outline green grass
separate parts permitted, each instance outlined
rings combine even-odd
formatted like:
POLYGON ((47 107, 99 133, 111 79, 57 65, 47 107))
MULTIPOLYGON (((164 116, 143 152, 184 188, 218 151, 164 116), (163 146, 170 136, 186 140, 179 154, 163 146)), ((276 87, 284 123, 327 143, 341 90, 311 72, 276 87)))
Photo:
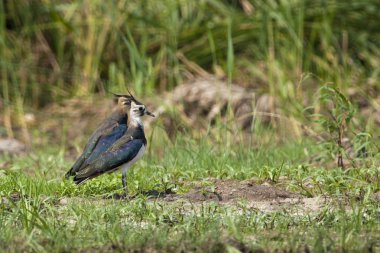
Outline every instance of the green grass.
POLYGON ((121 192, 120 173, 102 176, 78 188, 70 182, 63 181, 62 177, 71 164, 72 160, 56 155, 60 148, 37 149, 28 157, 2 156, 1 163, 8 162, 7 169, 1 170, 0 193, 2 201, 0 212, 0 244, 3 250, 9 252, 32 251, 43 252, 100 250, 105 251, 147 251, 176 252, 180 251, 225 252, 248 249, 269 251, 309 249, 313 252, 379 252, 380 212, 379 202, 374 200, 373 193, 380 190, 380 171, 375 165, 346 171, 320 168, 308 164, 305 153, 315 153, 312 143, 290 143, 279 146, 264 146, 259 149, 225 148, 200 141, 184 139, 166 147, 163 156, 154 155, 154 150, 160 146, 153 144, 152 152, 130 170, 128 177, 129 194, 139 194, 132 201, 104 199, 107 194, 121 192), (194 203, 190 205, 188 201, 164 202, 157 200, 147 200, 147 196, 140 193, 154 189, 160 191, 166 188, 174 188, 179 195, 189 191, 189 182, 201 182, 205 185, 212 185, 212 178, 245 180, 253 177, 261 183, 269 182, 273 185, 309 196, 324 196, 333 200, 317 211, 299 215, 287 209, 269 213, 250 207, 244 199, 235 204, 219 204, 215 202, 194 203), (20 199, 11 201, 17 192, 20 199))
POLYGON ((106 1, 0 0, 0 136, 17 137, 30 144, 33 152, 24 157, 0 155, 0 251, 62 252, 89 251, 235 252, 247 249, 268 251, 357 252, 380 252, 380 207, 374 196, 380 189, 377 125, 374 118, 362 117, 359 104, 367 103, 370 109, 375 109, 380 82, 380 30, 378 25, 380 5, 378 0, 246 0, 236 1, 218 0, 106 1), (122 192, 120 174, 105 175, 78 187, 61 179, 74 160, 67 155, 69 148, 81 150, 86 133, 74 140, 67 139, 68 124, 56 138, 60 140, 49 140, 49 135, 28 127, 24 114, 72 97, 86 97, 109 91, 124 92, 129 86, 139 97, 169 91, 192 75, 201 76, 205 71, 254 90, 258 98, 263 94, 270 94, 276 102, 276 113, 283 119, 268 127, 257 123, 250 133, 243 133, 233 126, 233 111, 228 109, 226 118, 209 128, 206 134, 198 130, 177 136, 177 140, 169 140, 158 122, 153 126, 148 153, 128 174, 128 191, 138 196, 130 201, 104 199, 109 195, 122 192), (159 191, 172 188, 180 195, 189 191, 193 183, 208 187, 213 185, 213 178, 243 180, 253 179, 259 184, 269 184, 310 197, 322 196, 331 200, 316 212, 298 214, 286 209, 268 213, 252 207, 244 199, 234 204, 171 202, 148 200, 145 192, 153 189, 159 191), (318 128, 310 120, 310 115, 324 112, 317 90, 326 83, 337 88, 352 101, 353 106, 359 109, 348 135, 356 148, 366 143, 370 157, 345 171, 331 166, 330 161, 336 158, 326 138, 323 144, 298 136, 304 142, 291 142, 288 128, 306 126, 319 135, 318 128))

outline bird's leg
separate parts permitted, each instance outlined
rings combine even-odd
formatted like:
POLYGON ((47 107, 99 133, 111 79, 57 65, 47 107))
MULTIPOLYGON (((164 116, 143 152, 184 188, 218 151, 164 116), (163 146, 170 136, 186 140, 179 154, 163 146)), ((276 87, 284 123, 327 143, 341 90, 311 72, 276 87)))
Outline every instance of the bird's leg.
POLYGON ((128 171, 124 170, 122 172, 122 182, 123 188, 125 195, 125 197, 128 197, 128 192, 127 185, 126 176, 127 172, 128 171))

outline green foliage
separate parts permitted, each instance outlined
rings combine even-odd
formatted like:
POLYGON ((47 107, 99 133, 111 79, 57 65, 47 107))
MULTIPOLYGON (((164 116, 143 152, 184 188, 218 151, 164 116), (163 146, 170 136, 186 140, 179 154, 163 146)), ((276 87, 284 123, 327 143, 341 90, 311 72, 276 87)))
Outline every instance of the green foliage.
POLYGON ((323 86, 320 90, 320 97, 321 105, 323 109, 327 109, 327 114, 322 114, 319 122, 323 127, 325 129, 337 139, 338 139, 340 134, 342 134, 349 127, 350 123, 354 116, 356 111, 354 107, 351 103, 338 89, 331 87, 327 86, 323 86))
POLYGON ((320 146, 325 154, 325 156, 336 158, 338 167, 344 168, 344 158, 350 160, 352 166, 356 167, 356 160, 365 159, 370 153, 374 154, 378 149, 374 142, 371 134, 363 131, 363 126, 352 124, 355 119, 356 109, 354 105, 350 102, 346 96, 341 93, 338 89, 328 86, 323 86, 320 90, 320 107, 321 113, 313 115, 317 118, 316 123, 320 125, 323 130, 329 134, 326 137, 322 132, 320 146))
POLYGON ((211 72, 216 66, 225 73, 229 80, 263 84, 258 87, 284 99, 300 97, 306 92, 298 87, 304 73, 311 73, 319 79, 336 83, 339 88, 344 89, 353 84, 363 87, 375 84, 379 77, 380 32, 376 21, 379 17, 379 4, 377 0, 321 1, 302 0, 288 1, 269 1, 255 0, 238 2, 218 0, 204 0, 195 2, 183 0, 143 1, 85 1, 77 0, 68 2, 19 0, 21 1, 0 1, 0 15, 1 93, 6 103, 13 103, 15 97, 22 97, 21 102, 38 106, 70 95, 86 95, 107 90, 124 91, 127 84, 139 94, 170 89, 182 81, 185 73, 198 74, 193 63, 211 72))
POLYGON ((333 82, 344 95, 349 87, 354 87, 368 96, 367 90, 378 90, 380 62, 380 33, 378 23, 380 6, 377 0, 321 1, 303 0, 281 1, 246 0, 242 1, 208 0, 194 1, 182 0, 144 1, 87 1, 77 0, 66 2, 50 0, 20 0, 16 1, 0 1, 0 88, 2 120, 7 135, 14 136, 12 130, 17 127, 23 129, 23 138, 28 142, 27 124, 23 116, 24 112, 74 96, 90 96, 95 93, 124 92, 127 86, 136 92, 137 96, 170 90, 188 77, 203 75, 206 71, 232 82, 253 88, 260 94, 268 93, 275 98, 276 105, 291 117, 301 118, 300 112, 322 83, 333 82))

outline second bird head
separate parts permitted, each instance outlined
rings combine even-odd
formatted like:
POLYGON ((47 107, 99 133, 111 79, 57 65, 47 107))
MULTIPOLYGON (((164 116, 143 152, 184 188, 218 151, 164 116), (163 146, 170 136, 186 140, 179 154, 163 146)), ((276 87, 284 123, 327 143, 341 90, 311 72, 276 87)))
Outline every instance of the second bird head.
POLYGON ((113 94, 115 97, 117 101, 117 106, 121 108, 127 108, 129 109, 131 105, 131 101, 134 100, 134 97, 129 95, 125 95, 113 94))

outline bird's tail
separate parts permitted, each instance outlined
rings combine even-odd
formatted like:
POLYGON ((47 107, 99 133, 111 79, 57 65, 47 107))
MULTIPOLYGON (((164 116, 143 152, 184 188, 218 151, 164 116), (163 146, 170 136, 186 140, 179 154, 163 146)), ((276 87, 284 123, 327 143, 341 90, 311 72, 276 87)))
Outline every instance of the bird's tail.
POLYGON ((85 160, 85 156, 82 154, 76 161, 69 171, 65 174, 65 178, 68 179, 71 177, 76 175, 76 172, 78 172, 83 164, 85 160))
POLYGON ((80 185, 87 181, 89 178, 78 178, 74 177, 74 183, 78 185, 80 185))
POLYGON ((78 177, 78 176, 74 168, 71 168, 65 175, 65 177, 67 180, 72 178, 72 180, 73 180, 75 184, 79 185, 85 182, 89 179, 91 178, 85 177, 80 177, 82 178, 78 177))
POLYGON ((73 167, 65 174, 65 178, 68 179, 73 176, 75 176, 74 168, 73 167))

